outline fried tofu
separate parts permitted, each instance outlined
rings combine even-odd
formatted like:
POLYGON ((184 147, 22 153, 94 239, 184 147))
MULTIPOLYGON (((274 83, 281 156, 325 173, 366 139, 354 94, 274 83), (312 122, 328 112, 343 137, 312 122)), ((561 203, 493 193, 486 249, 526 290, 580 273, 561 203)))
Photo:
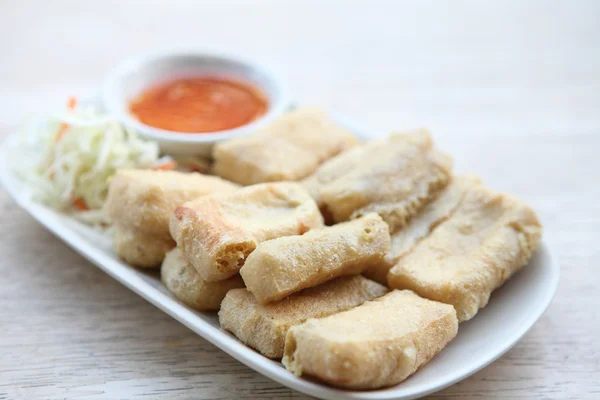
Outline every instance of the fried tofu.
POLYGON ((390 269, 422 239, 426 237, 437 225, 448 218, 456 209, 469 189, 480 184, 480 180, 474 176, 467 175, 461 176, 453 177, 451 183, 441 192, 437 198, 424 207, 422 211, 415 215, 405 227, 391 235, 391 249, 380 262, 370 267, 363 273, 365 276, 378 282, 387 285, 387 276, 390 269))
POLYGON ((243 288, 244 284, 240 276, 236 275, 227 279, 215 282, 209 282, 202 280, 196 270, 187 261, 179 249, 175 248, 167 253, 162 263, 161 270, 161 278, 166 287, 172 292, 175 297, 188 306, 196 310, 203 311, 219 310, 221 302, 227 293, 232 289, 243 288))
POLYGON ((385 145, 385 140, 376 140, 363 145, 357 146, 345 151, 323 163, 314 173, 301 181, 302 184, 315 200, 321 208, 323 203, 320 197, 320 190, 325 186, 332 183, 350 171, 361 166, 364 162, 367 154, 385 145))
POLYGON ((283 363, 286 368, 297 375, 305 374, 314 377, 334 386, 350 389, 376 389, 397 384, 411 375, 438 353, 456 336, 458 328, 456 313, 453 306, 425 299, 408 290, 395 290, 382 297, 365 303, 355 308, 320 319, 311 319, 302 324, 294 326, 287 333, 284 351, 283 363))
POLYGON ((358 140, 352 133, 333 122, 324 111, 317 108, 303 107, 286 114, 259 132, 252 135, 232 139, 215 145, 213 152, 214 162, 214 174, 244 185, 277 181, 295 181, 310 175, 321 163, 343 151, 358 144, 358 140))
POLYGON ((490 190, 481 185, 477 185, 469 190, 453 214, 434 229, 430 235, 417 244, 411 252, 400 259, 390 271, 388 277, 388 283, 391 287, 401 289, 411 289, 423 297, 454 305, 460 322, 471 319, 480 309, 486 305, 493 290, 497 288, 529 262, 539 245, 541 239, 542 229, 538 218, 533 210, 523 202, 511 196, 490 190))
POLYGON ((254 252, 249 255, 240 273, 249 291, 253 293, 260 303, 266 303, 282 299, 290 294, 322 283, 341 276, 360 274, 369 266, 379 263, 390 247, 390 238, 388 226, 379 215, 373 213, 352 221, 314 230, 300 236, 291 236, 270 240, 259 244, 254 252))
POLYGON ((342 277, 312 288, 295 293, 280 301, 264 305, 259 303, 251 293, 244 289, 231 290, 226 296, 222 303, 219 313, 219 320, 222 328, 233 333, 242 342, 270 358, 279 358, 283 356, 285 336, 290 327, 303 322, 310 318, 320 318, 355 307, 366 301, 382 296, 387 292, 387 288, 375 282, 369 280, 359 275, 348 277, 342 277))
POLYGON ((232 193, 208 195, 177 207, 170 219, 170 231, 173 238, 190 263, 195 267, 203 280, 214 281, 228 278, 238 273, 250 253, 262 242, 284 236, 298 235, 323 226, 323 219, 314 200, 298 183, 280 182, 281 183, 260 184, 242 188, 232 193))
POLYGON ((304 181, 317 200, 334 222, 339 222, 359 217, 370 212, 377 212, 388 224, 392 233, 401 228, 448 184, 451 175, 452 161, 450 157, 433 149, 431 136, 425 129, 408 132, 391 134, 386 140, 366 145, 364 151, 342 154, 339 161, 331 161, 316 172, 315 176, 304 181), (318 180, 324 181, 319 187, 318 180), (344 173, 344 165, 348 166, 344 173), (356 161, 361 157, 361 162, 356 161))
POLYGON ((118 256, 129 264, 141 268, 154 268, 158 267, 164 258, 166 253, 175 247, 175 243, 170 236, 140 233, 140 231, 116 225, 113 228, 113 247, 118 256))
POLYGON ((105 209, 114 226, 113 242, 117 254, 131 265, 142 267, 154 267, 159 266, 166 252, 176 245, 169 235, 169 216, 175 208, 187 201, 212 192, 230 192, 238 188, 238 185, 213 176, 209 176, 196 173, 185 173, 173 171, 139 170, 130 169, 117 171, 110 184, 105 209))

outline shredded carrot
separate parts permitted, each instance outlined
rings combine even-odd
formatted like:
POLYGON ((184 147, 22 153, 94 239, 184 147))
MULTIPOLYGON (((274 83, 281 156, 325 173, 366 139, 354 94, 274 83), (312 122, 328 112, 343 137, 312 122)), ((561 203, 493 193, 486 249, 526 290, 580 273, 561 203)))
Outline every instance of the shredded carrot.
POLYGON ((151 169, 156 170, 171 170, 176 168, 177 167, 177 163, 174 161, 169 161, 162 164, 156 166, 151 169))
POLYGON ((74 97, 72 96, 68 98, 67 106, 70 110, 74 110, 77 104, 77 99, 74 97))
POLYGON ((84 199, 80 198, 77 198, 72 201, 72 205, 76 208, 82 211, 86 211, 90 209, 84 199))
MULTIPOLYGON (((69 124, 63 122, 60 126, 57 136, 57 142, 60 141, 66 132, 69 126, 69 124)), ((74 110, 77 104, 77 99, 72 96, 68 98, 67 107, 70 110, 74 110)))
POLYGON ((60 141, 66 132, 69 126, 67 123, 61 123, 57 136, 57 142, 60 141))
POLYGON ((189 164, 188 168, 190 172, 194 172, 205 173, 207 172, 207 168, 204 166, 197 163, 193 163, 193 162, 189 164))

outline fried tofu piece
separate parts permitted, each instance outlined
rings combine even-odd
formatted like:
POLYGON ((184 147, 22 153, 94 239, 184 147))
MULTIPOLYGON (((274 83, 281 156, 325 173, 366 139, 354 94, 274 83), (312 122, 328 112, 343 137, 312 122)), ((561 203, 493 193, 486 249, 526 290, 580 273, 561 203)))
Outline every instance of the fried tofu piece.
POLYGON ((194 309, 201 311, 219 310, 221 302, 225 296, 230 290, 244 287, 243 281, 239 275, 235 275, 231 278, 215 282, 209 282, 202 280, 196 270, 187 261, 179 249, 175 248, 166 254, 161 267, 161 278, 166 287, 172 292, 175 297, 185 304, 194 309))
POLYGON ((171 217, 170 224, 171 235, 190 263, 196 268, 202 279, 209 281, 215 281, 228 278, 238 273, 250 253, 262 242, 284 236, 300 235, 312 229, 323 227, 323 219, 315 202, 298 183, 280 182, 281 183, 260 184, 242 188, 232 193, 208 195, 177 207, 171 217))
POLYGON ((244 185, 277 181, 294 181, 305 177, 312 173, 321 163, 343 151, 358 144, 358 140, 352 133, 333 122, 324 111, 317 108, 305 107, 289 112, 259 132, 252 135, 233 139, 217 144, 213 151, 215 174, 222 177, 244 185))
POLYGON ((324 186, 334 182, 341 177, 350 171, 360 166, 364 163, 366 155, 370 152, 385 145, 385 141, 381 140, 375 140, 365 144, 351 148, 328 160, 321 165, 313 174, 302 180, 302 184, 309 193, 321 208, 323 203, 320 197, 320 191, 324 186))
POLYGON ((516 272, 529 262, 539 245, 541 238, 542 229, 538 218, 533 210, 523 202, 511 196, 492 191, 480 185, 469 190, 456 210, 449 219, 443 222, 433 230, 431 234, 420 242, 389 271, 388 284, 393 288, 413 290, 421 296, 454 305, 460 322, 471 319, 479 310, 487 304, 492 291, 500 286, 516 272))
POLYGON ((469 189, 480 184, 480 180, 473 176, 466 175, 453 177, 451 183, 442 191, 438 197, 422 209, 420 213, 413 217, 405 227, 391 235, 391 249, 380 262, 370 267, 364 271, 363 275, 380 283, 387 285, 387 276, 391 268, 421 240, 427 236, 438 224, 447 219, 456 209, 469 189))
POLYGON ((140 233, 140 231, 116 225, 113 228, 113 246, 118 256, 129 264, 141 268, 154 268, 158 267, 164 258, 166 253, 175 247, 175 243, 170 236, 140 233))
POLYGON ((302 324, 292 327, 287 333, 284 352, 283 363, 287 369, 299 376, 303 374, 315 377, 330 385, 350 389, 376 389, 397 384, 411 375, 438 353, 456 336, 458 328, 456 313, 452 306, 424 299, 410 291, 394 290, 384 296, 352 309, 320 319, 312 319, 302 324))
POLYGON ((242 342, 270 358, 279 358, 283 356, 285 336, 290 327, 301 323, 310 318, 320 318, 355 307, 366 301, 382 296, 387 292, 387 288, 375 282, 369 280, 359 275, 348 277, 342 277, 312 288, 307 289, 293 294, 283 300, 265 305, 259 303, 251 293, 244 289, 231 290, 226 296, 222 303, 219 313, 219 320, 222 328, 233 333, 242 342))
POLYGON ((142 267, 154 267, 159 266, 166 252, 176 245, 169 235, 169 218, 174 209, 185 202, 212 192, 231 192, 238 188, 238 185, 213 176, 209 176, 196 173, 185 173, 174 171, 164 171, 127 169, 117 171, 110 184, 105 209, 114 226, 113 244, 118 255, 131 265, 142 267))
POLYGON ((249 291, 263 304, 281 299, 295 292, 318 285, 329 280, 342 276, 359 274, 368 267, 381 261, 382 257, 390 250, 390 238, 388 226, 379 215, 373 213, 355 220, 311 231, 301 236, 291 236, 270 240, 259 244, 254 252, 249 255, 240 273, 249 291))
MULTIPOLYGON (((388 224, 392 233, 403 227, 407 221, 430 201, 448 184, 451 175, 452 161, 450 157, 433 149, 431 136, 425 129, 409 132, 391 134, 387 140, 367 145, 361 157, 363 161, 355 165, 355 155, 341 155, 343 161, 336 168, 332 167, 333 161, 326 168, 333 170, 319 190, 316 198, 335 223, 359 217, 370 212, 377 212, 388 224), (348 164, 348 170, 333 180, 329 179, 342 169, 343 164, 348 164)), ((316 176, 328 176, 325 172, 317 171, 316 176)), ((314 185, 310 191, 315 192, 314 185)))

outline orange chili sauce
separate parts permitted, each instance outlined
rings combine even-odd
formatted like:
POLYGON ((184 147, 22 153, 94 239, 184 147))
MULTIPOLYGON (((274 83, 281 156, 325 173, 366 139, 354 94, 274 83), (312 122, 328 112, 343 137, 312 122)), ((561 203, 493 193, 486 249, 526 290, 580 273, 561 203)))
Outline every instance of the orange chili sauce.
POLYGON ((195 77, 178 79, 149 88, 130 103, 130 111, 140 122, 153 127, 173 131, 192 133, 214 132, 236 128, 254 121, 267 111, 268 103, 266 96, 259 90, 248 83, 221 78, 205 77, 195 77))

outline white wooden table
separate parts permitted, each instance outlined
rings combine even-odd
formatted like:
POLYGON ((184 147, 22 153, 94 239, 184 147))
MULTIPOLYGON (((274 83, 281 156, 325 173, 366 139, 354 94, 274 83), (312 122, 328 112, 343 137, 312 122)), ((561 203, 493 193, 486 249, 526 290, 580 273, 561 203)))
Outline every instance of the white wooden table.
MULTIPOLYGON (((46 2, 3 0, 0 4, 0 134, 9 134, 26 114, 62 103, 69 94, 82 95, 93 93, 106 71, 131 53, 172 48, 220 49, 265 61, 285 74, 298 101, 322 105, 353 118, 380 135, 395 128, 430 126, 440 146, 455 155, 457 171, 476 171, 490 186, 514 193, 535 205, 545 225, 545 238, 559 259, 563 271, 558 293, 545 315, 517 345, 497 362, 431 398, 600 398, 600 270, 598 266, 600 230, 600 1, 453 1, 366 1, 150 2, 146 1, 46 2)), ((70 398, 248 398, 304 398, 241 365, 98 270, 57 240, 0 192, 0 399, 70 398)))

